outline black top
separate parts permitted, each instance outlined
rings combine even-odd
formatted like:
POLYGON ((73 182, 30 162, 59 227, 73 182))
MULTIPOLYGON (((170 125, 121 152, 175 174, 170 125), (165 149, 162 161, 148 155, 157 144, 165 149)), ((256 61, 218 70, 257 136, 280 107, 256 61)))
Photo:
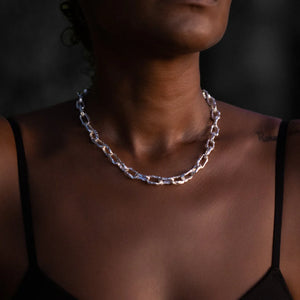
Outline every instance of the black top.
MULTIPOLYGON (((27 168, 22 138, 19 126, 14 119, 8 118, 14 133, 16 143, 19 175, 19 183, 21 200, 26 242, 29 264, 29 266, 12 300, 23 300, 27 299, 36 300, 75 300, 77 299, 61 287, 46 275, 40 268, 37 261, 34 239, 33 229, 27 172, 27 168)), ((273 241, 272 258, 272 262, 270 267, 259 281, 238 300, 293 300, 279 267, 280 257, 280 245, 281 233, 284 175, 285 147, 288 122, 281 121, 277 142, 276 157, 275 194, 275 203, 273 241)))

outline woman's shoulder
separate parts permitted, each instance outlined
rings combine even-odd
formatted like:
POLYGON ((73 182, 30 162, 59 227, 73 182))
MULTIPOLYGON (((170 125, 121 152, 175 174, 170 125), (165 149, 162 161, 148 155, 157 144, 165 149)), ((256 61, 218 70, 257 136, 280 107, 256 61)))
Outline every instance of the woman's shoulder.
POLYGON ((0 159, 0 187, 1 195, 0 199, 2 205, 7 204, 3 199, 9 197, 12 195, 17 196, 18 171, 17 167, 16 148, 15 141, 12 129, 9 123, 6 118, 0 116, 0 154, 1 152, 0 159))
POLYGON ((61 141, 68 136, 68 125, 75 116, 70 100, 62 103, 26 113, 12 115, 8 117, 0 116, 0 285, 5 287, 5 289, 0 289, 0 299, 10 299, 17 287, 27 267, 28 263, 25 242, 23 219, 20 197, 19 175, 16 139, 23 142, 27 163, 29 164, 37 162, 37 164, 53 154, 65 144, 61 141), (21 136, 15 136, 9 119, 16 124, 18 129, 20 130, 21 136))
POLYGON ((23 220, 20 197, 19 174, 17 149, 16 138, 19 142, 21 138, 25 148, 26 161, 31 163, 36 160, 41 161, 51 152, 55 153, 55 149, 61 148, 64 143, 57 141, 68 135, 68 126, 70 119, 75 118, 71 103, 73 101, 68 101, 62 103, 26 113, 12 115, 8 117, 0 116, 0 285, 5 287, 5 289, 0 289, 0 299, 10 299, 16 288, 27 267, 28 263, 25 242, 23 220), (16 124, 21 134, 16 136, 9 120, 16 124))
MULTIPOLYGON (((62 127, 64 118, 69 120, 72 113, 67 111, 67 106, 71 107, 69 101, 57 105, 26 113, 13 115, 8 117, 0 116, 0 285, 7 287, 4 289, 0 289, 0 299, 10 299, 27 266, 27 257, 25 244, 23 220, 20 197, 19 176, 17 148, 14 132, 8 119, 12 119, 16 122, 21 134, 27 160, 32 162, 37 156, 39 160, 44 159, 46 154, 53 149, 55 144, 57 148, 60 143, 55 143, 64 130, 69 129, 62 127), (42 152, 42 156, 38 155, 42 152)), ((17 139, 21 139, 18 135, 17 139)))
POLYGON ((56 104, 24 113, 10 116, 17 123, 21 133, 25 149, 27 159, 30 159, 36 156, 39 156, 46 152, 49 154, 51 150, 55 151, 60 147, 64 146, 70 135, 72 135, 75 126, 79 120, 74 100, 70 100, 56 104), (64 140, 64 142, 60 141, 64 140))
MULTIPOLYGON (((295 299, 300 299, 300 290, 299 286, 300 278, 300 184, 300 119, 289 120, 287 131, 285 149, 284 188, 282 226, 281 243, 280 268, 284 276, 295 299)), ((258 178, 263 171, 268 160, 275 158, 275 151, 278 139, 279 129, 282 119, 262 114, 220 102, 219 109, 223 112, 224 136, 231 142, 237 141, 236 146, 240 146, 242 151, 244 145, 247 153, 251 152, 260 153, 262 159, 258 159, 260 167, 257 173, 258 178)), ((275 163, 273 166, 275 173, 275 163)))
MULTIPOLYGON (((271 143, 276 144, 278 137, 280 125, 282 121, 288 121, 288 126, 287 130, 286 143, 285 167, 287 181, 292 180, 300 182, 300 119, 285 120, 277 117, 263 114, 242 108, 223 102, 219 101, 219 105, 223 118, 224 132, 225 138, 238 139, 243 139, 246 141, 253 141, 255 140, 261 142, 261 145, 271 143)), ((300 194, 300 184, 295 184, 294 187, 299 189, 299 196, 300 194)), ((300 203, 300 195, 299 198, 299 205, 300 203)))
POLYGON ((75 100, 69 100, 40 108, 27 112, 14 115, 10 116, 9 117, 17 121, 22 130, 29 130, 32 132, 40 127, 47 126, 52 131, 56 128, 56 124, 65 123, 70 120, 71 116, 72 118, 76 112, 75 100))
POLYGON ((23 224, 19 194, 18 169, 17 163, 16 148, 13 133, 8 121, 4 118, 0 117, 0 188, 0 280, 1 286, 6 288, 1 288, 0 295, 0 299, 8 299, 13 293, 27 264, 26 259, 26 254, 24 241, 23 224))
POLYGON ((251 110, 232 105, 222 101, 218 101, 220 109, 221 110, 224 122, 225 131, 231 132, 238 137, 241 135, 245 136, 250 135, 256 136, 261 142, 267 142, 276 141, 279 132, 279 128, 282 121, 288 121, 287 138, 287 145, 288 157, 293 160, 299 159, 300 151, 299 152, 300 142, 300 119, 293 119, 289 120, 256 112, 251 110))
POLYGON ((221 112, 221 118, 219 122, 220 132, 219 141, 224 140, 230 147, 230 144, 240 148, 241 152, 243 149, 246 152, 255 150, 272 151, 272 146, 274 149, 274 144, 276 143, 279 127, 282 120, 280 118, 264 114, 240 107, 221 101, 217 101, 218 107, 221 112))

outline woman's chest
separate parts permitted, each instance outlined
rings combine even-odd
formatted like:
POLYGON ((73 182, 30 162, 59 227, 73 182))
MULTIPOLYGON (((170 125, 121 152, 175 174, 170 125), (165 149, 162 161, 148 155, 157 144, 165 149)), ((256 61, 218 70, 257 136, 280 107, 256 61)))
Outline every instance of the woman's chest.
POLYGON ((110 191, 104 189, 98 200, 92 192, 63 194, 59 201, 47 200, 53 205, 41 206, 35 225, 38 255, 41 268, 64 285, 67 290, 83 299, 95 299, 95 295, 102 299, 143 299, 147 300, 184 299, 188 300, 203 299, 222 299, 225 293, 228 299, 234 299, 252 285, 269 267, 272 236, 272 218, 273 214, 272 201, 255 197, 241 201, 225 194, 219 196, 219 191, 201 194, 197 197, 183 197, 180 192, 169 197, 152 197, 146 194, 142 197, 136 194, 117 193, 110 186, 110 191))

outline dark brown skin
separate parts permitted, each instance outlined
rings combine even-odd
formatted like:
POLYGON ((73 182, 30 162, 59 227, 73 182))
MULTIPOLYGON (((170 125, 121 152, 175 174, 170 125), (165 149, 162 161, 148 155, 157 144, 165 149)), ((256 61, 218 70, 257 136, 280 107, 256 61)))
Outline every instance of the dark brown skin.
MULTIPOLYGON (((74 100, 17 117, 22 130, 29 169, 29 180, 38 260, 41 270, 78 299, 125 300, 200 300, 237 299, 264 275, 271 263, 274 203, 275 150, 280 120, 235 107, 217 100, 222 117, 219 123, 221 131, 207 165, 189 182, 181 186, 167 186, 155 187, 127 179, 117 168, 112 166, 96 146, 89 142, 87 133, 78 120, 78 113, 74 100)), ((209 109, 201 95, 198 62, 199 52, 216 43, 225 31, 230 4, 228 0, 221 0, 213 7, 194 8, 162 1, 136 0, 111 1, 81 0, 91 28, 97 62, 97 75, 95 85, 86 100, 88 112, 101 137, 127 164, 142 172, 170 176, 182 172, 193 165, 198 155, 203 151, 209 125, 209 109)), ((12 133, 5 119, 0 119, 0 299, 11 299, 27 268, 27 261, 19 196, 16 154, 12 133)), ((290 123, 288 136, 280 267, 294 300, 300 300, 300 184, 300 121, 296 120, 290 123)))

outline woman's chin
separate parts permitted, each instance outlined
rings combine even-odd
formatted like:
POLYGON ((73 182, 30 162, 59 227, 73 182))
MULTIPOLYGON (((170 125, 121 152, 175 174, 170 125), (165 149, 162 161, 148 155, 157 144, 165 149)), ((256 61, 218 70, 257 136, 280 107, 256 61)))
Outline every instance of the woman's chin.
MULTIPOLYGON (((222 38, 224 33, 216 33, 213 35, 208 31, 202 30, 204 31, 190 31, 182 32, 178 31, 171 33, 167 36, 159 36, 157 40, 153 44, 149 44, 149 48, 155 48, 159 51, 171 54, 174 56, 182 54, 190 54, 203 51, 213 46, 219 42, 222 38)), ((152 41, 156 40, 153 37, 152 41)))
POLYGON ((199 52, 207 49, 218 43, 222 38, 225 32, 227 24, 223 24, 216 22, 212 22, 206 15, 202 18, 192 18, 188 19, 182 15, 176 17, 170 16, 168 21, 164 20, 164 23, 157 22, 152 34, 150 32, 152 41, 160 46, 167 46, 171 47, 173 51, 177 50, 184 53, 199 52))

